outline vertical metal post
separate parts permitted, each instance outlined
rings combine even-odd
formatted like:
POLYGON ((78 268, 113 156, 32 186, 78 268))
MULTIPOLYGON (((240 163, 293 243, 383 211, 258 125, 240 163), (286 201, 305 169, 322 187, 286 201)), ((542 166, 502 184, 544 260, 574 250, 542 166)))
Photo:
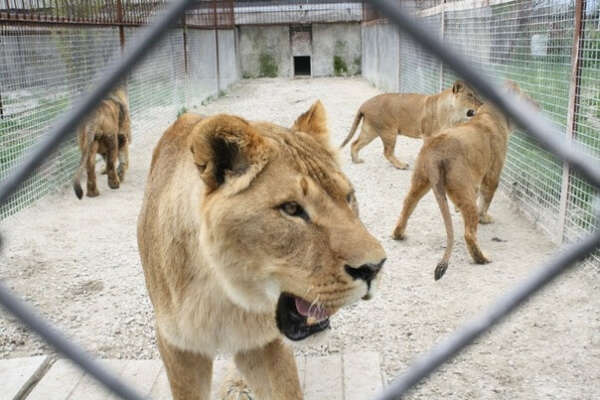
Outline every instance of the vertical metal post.
POLYGON ((119 24, 119 32, 121 51, 123 51, 125 46, 125 38, 123 22, 123 9, 122 0, 116 0, 117 6, 117 20, 119 24))
MULTIPOLYGON (((441 21, 440 38, 443 42, 444 41, 445 35, 445 10, 446 0, 441 0, 441 21)), ((440 79, 439 91, 445 90, 444 89, 444 64, 440 59, 440 74, 439 81, 440 79)))
MULTIPOLYGON (((574 35, 569 96, 566 133, 566 141, 571 142, 576 135, 577 121, 577 113, 579 106, 579 99, 581 79, 581 70, 582 44, 584 32, 583 27, 583 15, 585 8, 585 0, 575 0, 575 14, 574 35)), ((564 161, 563 168, 559 214, 559 228, 555 240, 559 243, 564 242, 565 232, 565 227, 571 175, 569 164, 564 161)))
POLYGON ((214 16, 213 14, 214 20, 213 18, 215 34, 216 56, 216 69, 217 89, 217 94, 218 96, 221 90, 220 83, 220 72, 219 49, 218 30, 217 7, 217 0, 213 0, 213 10, 214 16))
POLYGON ((4 115, 2 99, 1 90, 0 92, 0 119, 4 119, 4 115))
POLYGON ((187 78, 188 72, 188 60, 187 39, 187 33, 186 16, 184 12, 184 16, 182 18, 183 41, 183 45, 184 65, 184 69, 185 75, 187 78))

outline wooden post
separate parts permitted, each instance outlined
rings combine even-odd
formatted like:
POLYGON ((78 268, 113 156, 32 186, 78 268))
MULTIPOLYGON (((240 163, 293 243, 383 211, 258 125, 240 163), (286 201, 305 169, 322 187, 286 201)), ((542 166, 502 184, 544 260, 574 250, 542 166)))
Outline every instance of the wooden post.
MULTIPOLYGON (((569 144, 571 143, 576 134, 577 122, 577 113, 579 106, 578 100, 580 91, 581 77, 581 66, 583 34, 583 15, 585 8, 585 0, 576 0, 575 5, 575 18, 573 50, 571 70, 568 111, 567 117, 566 138, 569 144)), ((559 228, 555 239, 558 244, 564 241, 568 199, 569 195, 571 173, 569 164, 564 161, 563 168, 559 214, 559 228)))

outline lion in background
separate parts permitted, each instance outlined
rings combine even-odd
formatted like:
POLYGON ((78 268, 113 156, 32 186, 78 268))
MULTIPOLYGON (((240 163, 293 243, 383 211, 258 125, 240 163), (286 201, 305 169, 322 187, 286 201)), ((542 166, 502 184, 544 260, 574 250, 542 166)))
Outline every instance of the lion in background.
MULTIPOLYGON (((370 298, 377 285, 386 255, 380 244, 366 229, 358 217, 358 209, 352 186, 341 170, 334 152, 330 147, 324 107, 318 101, 288 129, 266 122, 252 122, 230 115, 206 117, 188 113, 181 116, 163 135, 154 151, 138 225, 138 244, 147 287, 155 311, 157 343, 167 372, 174 400, 209 399, 213 360, 218 353, 232 353, 237 369, 258 399, 285 400, 303 399, 294 355, 283 339, 300 340, 328 328, 329 319, 338 309, 362 299, 370 298)), ((229 399, 237 399, 240 392, 233 385, 225 391, 229 399)))
POLYGON ((105 162, 105 171, 107 175, 109 188, 117 189, 124 178, 129 165, 129 155, 128 148, 131 141, 131 125, 126 87, 119 86, 110 93, 84 121, 78 128, 77 135, 81 156, 80 163, 73 181, 73 186, 76 196, 81 200, 83 193, 80 182, 83 171, 87 169, 87 197, 94 197, 99 195, 96 180, 95 166, 96 162, 96 154, 100 154, 105 162))
MULTIPOLYGON (((447 194, 462 215, 464 223, 464 235, 468 250, 474 261, 479 264, 489 263, 489 259, 482 252, 477 242, 477 231, 478 223, 487 224, 492 222, 488 209, 498 186, 500 177, 506 156, 509 136, 515 127, 512 121, 491 103, 485 103, 477 111, 475 116, 468 121, 453 128, 445 129, 435 136, 426 139, 416 161, 409 191, 405 198, 402 212, 393 234, 394 239, 403 241, 407 223, 419 200, 432 188, 442 214, 447 235, 447 244, 442 260, 437 264, 434 275, 435 280, 440 279, 446 272, 454 241, 453 225, 446 196, 447 194), (478 195, 481 201, 478 208, 477 204, 478 195)), ((514 94, 533 106, 539 106, 513 82, 506 82, 505 90, 514 94)))
POLYGON ((353 163, 360 163, 364 161, 358 157, 358 152, 379 135, 384 145, 384 155, 397 169, 408 169, 408 164, 397 159, 394 154, 397 135, 402 135, 413 138, 426 137, 430 136, 442 129, 453 126, 472 117, 481 103, 475 92, 462 81, 456 81, 452 87, 434 95, 428 95, 412 93, 388 93, 375 96, 363 103, 357 113, 350 131, 340 147, 344 146, 350 141, 362 119, 363 121, 359 138, 351 144, 351 154, 353 163))

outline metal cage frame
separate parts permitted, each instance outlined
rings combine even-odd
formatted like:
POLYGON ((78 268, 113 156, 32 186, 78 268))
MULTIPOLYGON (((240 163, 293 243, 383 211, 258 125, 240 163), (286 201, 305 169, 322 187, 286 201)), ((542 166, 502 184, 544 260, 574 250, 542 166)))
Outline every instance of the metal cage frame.
MULTIPOLYGON (((387 16, 388 20, 451 68, 460 76, 467 81, 481 94, 499 107, 544 148, 555 155, 583 176, 595 188, 600 189, 600 169, 588 155, 561 134, 547 119, 533 111, 531 107, 512 96, 502 92, 500 88, 488 81, 483 74, 471 67, 464 58, 457 55, 436 37, 419 25, 393 0, 367 0, 378 13, 387 16)), ((491 327, 495 325, 530 297, 577 262, 582 260, 600 247, 600 232, 596 231, 577 243, 560 252, 549 262, 538 269, 528 278, 508 292, 479 316, 463 326, 415 362, 385 390, 377 396, 378 400, 399 399, 420 381, 458 353, 491 327)), ((120 62, 109 69, 94 89, 81 97, 74 108, 60 119, 45 138, 34 147, 9 177, 0 184, 0 204, 5 202, 46 158, 54 150, 75 131, 77 125, 135 65, 139 63, 168 28, 180 20, 186 9, 193 4, 194 0, 178 0, 172 2, 153 24, 147 27, 125 51, 120 62)), ((42 318, 30 307, 19 299, 4 285, 0 283, 0 304, 57 350, 95 378, 112 393, 126 400, 140 400, 144 398, 93 359, 80 347, 42 318)), ((581 12, 586 0, 576 0, 576 12, 581 12)))

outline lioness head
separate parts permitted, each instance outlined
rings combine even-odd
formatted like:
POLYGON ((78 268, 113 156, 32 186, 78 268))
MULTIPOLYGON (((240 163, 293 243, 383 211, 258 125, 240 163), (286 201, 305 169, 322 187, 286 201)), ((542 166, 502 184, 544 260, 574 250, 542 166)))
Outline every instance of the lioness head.
POLYGON ((471 87, 461 80, 458 80, 454 82, 452 89, 452 95, 453 102, 452 106, 453 114, 450 118, 453 124, 457 124, 465 121, 474 116, 477 109, 481 106, 482 102, 476 93, 471 87))
POLYGON ((342 172, 333 152, 329 147, 325 112, 322 103, 318 102, 298 118, 291 129, 264 122, 253 123, 234 116, 220 115, 205 119, 196 126, 191 136, 191 149, 198 172, 206 187, 200 207, 202 217, 200 237, 201 251, 208 256, 218 281, 231 301, 249 311, 259 313, 272 312, 280 331, 293 340, 302 339, 328 326, 328 317, 341 307, 361 299, 368 299, 375 290, 386 255, 380 244, 365 228, 359 219, 357 203, 351 183, 342 172))

